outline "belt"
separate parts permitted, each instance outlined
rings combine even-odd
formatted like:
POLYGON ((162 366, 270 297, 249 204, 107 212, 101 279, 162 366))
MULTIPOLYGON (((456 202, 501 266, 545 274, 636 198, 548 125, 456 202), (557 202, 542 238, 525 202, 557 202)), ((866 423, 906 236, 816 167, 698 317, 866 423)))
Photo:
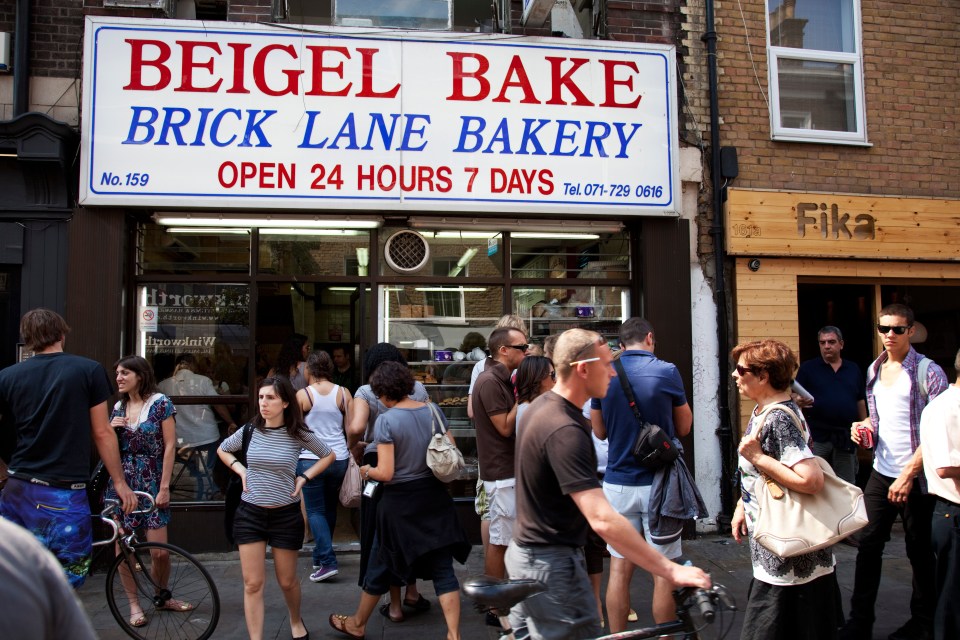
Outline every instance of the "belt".
POLYGON ((87 488, 87 482, 76 482, 72 483, 67 481, 47 480, 34 477, 18 472, 10 470, 9 473, 10 477, 33 484, 56 488, 72 490, 82 490, 87 488))
POLYGON ((933 494, 936 500, 937 501, 942 503, 950 507, 956 508, 960 508, 960 504, 959 504, 935 494, 933 494))

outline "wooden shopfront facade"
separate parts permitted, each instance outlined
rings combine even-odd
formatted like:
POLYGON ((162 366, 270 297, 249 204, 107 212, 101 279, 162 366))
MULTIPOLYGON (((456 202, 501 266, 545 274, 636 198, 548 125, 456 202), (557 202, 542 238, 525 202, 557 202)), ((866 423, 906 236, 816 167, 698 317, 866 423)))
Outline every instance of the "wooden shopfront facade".
MULTIPOLYGON (((799 352, 801 361, 819 356, 816 334, 820 327, 831 324, 842 329, 845 341, 843 357, 854 360, 863 370, 883 349, 874 327, 879 309, 893 301, 909 305, 915 312, 921 328, 915 337, 915 349, 938 362, 952 378, 953 363, 960 341, 960 200, 800 192, 730 189, 726 204, 727 252, 734 257, 734 323, 737 343, 764 338, 780 339, 799 352)), ((751 406, 740 402, 741 428, 745 425, 751 406)))

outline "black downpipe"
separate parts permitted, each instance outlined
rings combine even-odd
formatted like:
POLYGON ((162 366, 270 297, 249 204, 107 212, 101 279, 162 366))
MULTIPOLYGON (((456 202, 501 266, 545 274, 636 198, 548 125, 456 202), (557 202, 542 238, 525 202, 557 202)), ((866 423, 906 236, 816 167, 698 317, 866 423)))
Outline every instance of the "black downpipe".
POLYGON ((14 37, 15 43, 14 59, 13 116, 17 117, 27 113, 29 109, 29 25, 30 13, 29 8, 30 0, 17 0, 14 37))
POLYGON ((706 44, 709 88, 711 168, 713 221, 710 231, 713 242, 715 262, 715 288, 717 309, 719 382, 718 401, 719 425, 715 433, 720 440, 721 457, 721 513, 716 520, 721 531, 728 530, 735 503, 733 498, 735 487, 734 465, 735 453, 728 401, 730 375, 728 361, 727 295, 724 276, 725 254, 723 210, 723 197, 724 185, 722 185, 719 122, 717 57, 717 34, 715 29, 714 0, 706 0, 706 30, 701 39, 706 44))

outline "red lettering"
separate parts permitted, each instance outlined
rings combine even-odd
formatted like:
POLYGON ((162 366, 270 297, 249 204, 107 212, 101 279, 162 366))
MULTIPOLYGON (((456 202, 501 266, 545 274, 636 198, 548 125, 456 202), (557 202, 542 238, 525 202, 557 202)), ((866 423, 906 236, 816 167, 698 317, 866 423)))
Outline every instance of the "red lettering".
POLYGON ((599 106, 608 107, 616 107, 632 109, 637 107, 641 100, 641 96, 637 95, 636 99, 628 103, 620 103, 616 101, 615 91, 618 85, 626 86, 628 89, 633 90, 634 84, 634 75, 624 79, 617 79, 615 75, 617 67, 622 66, 626 67, 632 70, 635 74, 639 73, 636 63, 632 61, 604 60, 599 60, 600 64, 604 67, 605 93, 605 101, 599 106))
POLYGON ((313 83, 311 88, 305 95, 347 96, 353 83, 348 83, 340 90, 325 90, 323 86, 323 74, 332 73, 340 79, 344 79, 344 64, 342 59, 337 65, 325 66, 323 60, 325 52, 332 52, 340 54, 346 59, 350 59, 350 53, 346 47, 332 47, 308 46, 307 49, 311 52, 312 64, 312 75, 313 83))
POLYGON ((182 50, 181 73, 181 85, 173 90, 178 91, 203 92, 217 92, 222 83, 222 79, 218 79, 215 84, 205 87, 198 87, 193 84, 195 69, 206 69, 212 76, 215 58, 212 56, 204 62, 198 62, 194 60, 195 48, 206 47, 213 50, 218 56, 221 52, 219 45, 215 42, 189 41, 176 41, 182 50))
POLYGON ((546 56, 545 59, 551 63, 551 74, 552 94, 548 104, 566 105, 561 96, 561 88, 565 87, 574 97, 573 105, 582 106, 595 106, 586 97, 571 77, 579 68, 588 63, 588 59, 573 58, 569 59, 573 66, 565 72, 561 71, 561 66, 566 59, 557 57, 546 56))
POLYGON ((396 96, 400 88, 400 83, 397 83, 392 89, 379 93, 374 90, 373 85, 374 76, 373 67, 373 57, 380 49, 364 48, 358 47, 357 50, 361 55, 362 65, 362 72, 361 89, 356 95, 356 97, 373 98, 392 98, 396 96))
POLYGON ((236 93, 245 94, 250 92, 245 86, 244 81, 246 76, 245 71, 245 52, 252 45, 243 43, 229 43, 228 45, 234 52, 233 77, 233 84, 227 93, 236 93))
POLYGON ((490 94, 490 82, 484 77, 489 69, 489 62, 487 58, 479 54, 449 52, 446 54, 453 59, 452 82, 452 92, 447 100, 470 101, 479 101, 484 99, 490 94), (479 85, 479 90, 475 95, 469 96, 464 93, 464 79, 475 79, 479 85), (477 61, 477 68, 473 71, 464 70, 464 62, 468 57, 477 61))
POLYGON ((145 40, 127 39, 126 41, 131 47, 131 71, 129 84, 123 87, 125 90, 148 91, 156 91, 164 89, 170 83, 172 75, 170 70, 165 64, 171 56, 171 49, 165 42, 154 40, 145 40), (143 67, 151 67, 157 70, 160 76, 156 84, 146 85, 142 82, 143 67), (158 51, 157 56, 153 59, 146 59, 144 55, 144 49, 148 46, 156 47, 158 51))
POLYGON ((492 100, 495 102, 511 102, 505 96, 507 89, 511 87, 518 87, 523 90, 524 98, 519 102, 530 104, 538 104, 539 100, 537 99, 524 67, 521 59, 519 55, 515 55, 511 60, 503 83, 499 95, 492 100), (516 80, 511 80, 512 76, 516 76, 516 80))
POLYGON ((264 94, 271 96, 280 96, 288 94, 296 94, 299 76, 304 72, 298 69, 282 69, 281 73, 287 76, 287 84, 285 88, 277 90, 270 88, 266 81, 266 75, 267 57, 275 51, 282 51, 288 54, 293 60, 297 60, 296 49, 291 45, 283 45, 273 44, 268 45, 258 52, 254 60, 253 73, 255 84, 264 94))

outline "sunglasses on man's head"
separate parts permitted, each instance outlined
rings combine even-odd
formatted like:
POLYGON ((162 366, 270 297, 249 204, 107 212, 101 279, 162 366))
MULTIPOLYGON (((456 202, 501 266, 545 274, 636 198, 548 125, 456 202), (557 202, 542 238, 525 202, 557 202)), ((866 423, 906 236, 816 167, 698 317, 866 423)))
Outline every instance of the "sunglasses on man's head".
POLYGON ((892 331, 897 335, 903 335, 911 326, 907 326, 887 325, 877 324, 876 327, 880 334, 886 334, 892 331))

